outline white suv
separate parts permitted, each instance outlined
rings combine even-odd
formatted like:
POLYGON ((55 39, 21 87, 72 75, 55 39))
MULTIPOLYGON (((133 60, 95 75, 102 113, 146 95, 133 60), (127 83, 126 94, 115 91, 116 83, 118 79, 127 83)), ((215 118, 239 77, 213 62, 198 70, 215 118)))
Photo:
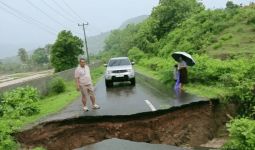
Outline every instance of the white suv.
POLYGON ((135 85, 136 81, 135 80, 135 72, 132 65, 134 65, 134 62, 131 63, 128 57, 118 57, 116 58, 111 58, 106 66, 106 63, 105 66, 107 67, 105 75, 105 81, 106 87, 110 87, 113 86, 113 82, 131 81, 131 85, 135 85))

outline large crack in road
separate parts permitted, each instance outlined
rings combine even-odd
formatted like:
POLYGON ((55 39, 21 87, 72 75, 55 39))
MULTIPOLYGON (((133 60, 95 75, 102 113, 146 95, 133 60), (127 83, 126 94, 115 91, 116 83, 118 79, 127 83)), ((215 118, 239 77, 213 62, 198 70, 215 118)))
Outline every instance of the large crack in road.
POLYGON ((54 150, 58 149, 65 150, 73 149, 82 147, 108 139, 115 138, 128 140, 138 142, 143 142, 157 144, 166 144, 178 146, 189 146, 194 147, 205 143, 215 137, 215 135, 220 127, 225 126, 225 124, 228 120, 227 113, 233 114, 233 112, 225 106, 224 107, 215 101, 211 102, 199 102, 179 107, 171 108, 167 110, 162 110, 155 112, 149 112, 126 116, 106 116, 90 117, 86 116, 82 117, 56 121, 42 123, 33 128, 15 134, 17 141, 21 143, 23 148, 28 149, 33 147, 42 146, 49 150, 54 150))

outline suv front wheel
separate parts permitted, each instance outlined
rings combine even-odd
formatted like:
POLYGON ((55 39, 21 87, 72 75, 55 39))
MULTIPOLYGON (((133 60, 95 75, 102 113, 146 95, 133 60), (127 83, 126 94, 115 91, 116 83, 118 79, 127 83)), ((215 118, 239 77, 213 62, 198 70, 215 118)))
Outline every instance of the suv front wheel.
POLYGON ((131 85, 135 86, 136 82, 135 78, 133 78, 129 81, 131 81, 131 85))
POLYGON ((107 88, 112 87, 113 86, 113 82, 109 80, 105 80, 105 84, 107 88))

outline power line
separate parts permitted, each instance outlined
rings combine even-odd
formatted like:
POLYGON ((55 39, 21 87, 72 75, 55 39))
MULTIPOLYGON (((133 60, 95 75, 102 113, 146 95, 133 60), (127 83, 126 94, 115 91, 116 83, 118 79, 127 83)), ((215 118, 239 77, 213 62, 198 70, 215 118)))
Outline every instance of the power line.
MULTIPOLYGON (((56 0, 52 0, 62 11, 69 15, 71 16, 69 17, 76 18, 76 16, 74 16, 69 13, 67 13, 66 9, 61 6, 56 0)), ((73 32, 77 34, 82 34, 76 31, 78 31, 79 30, 73 31, 73 32)))
POLYGON ((6 7, 6 8, 2 7, 6 12, 18 18, 27 23, 32 24, 49 33, 50 34, 55 35, 53 36, 57 35, 51 30, 55 30, 53 29, 52 28, 29 16, 14 8, 13 8, 5 3, 1 1, 0 0, 0 4, 1 4, 6 7), (9 9, 6 9, 7 7, 9 9))
MULTIPOLYGON (((71 6, 70 8, 70 5, 64 0, 62 0, 66 7, 69 8, 70 12, 71 12, 78 18, 82 21, 88 22, 88 21, 83 19, 74 9, 73 10, 71 6)), ((91 27, 96 27, 101 33, 102 30, 98 27, 94 25, 91 27)), ((95 29, 94 31, 96 31, 95 29)), ((54 1, 55 1, 56 0, 54 0, 54 1)), ((90 23, 91 25, 91 22, 90 23)))
POLYGON ((54 29, 39 21, 33 18, 18 10, 12 7, 1 1, 0 2, 0 3, 6 7, 19 15, 24 18, 31 21, 31 20, 39 25, 43 26, 42 25, 46 27, 43 27, 49 29, 47 30, 51 29, 49 30, 54 30, 54 29))
MULTIPOLYGON (((38 10, 53 21, 57 24, 63 27, 67 27, 66 26, 57 20, 56 20, 52 17, 49 15, 43 10, 39 7, 37 6, 29 0, 26 1, 33 7, 38 10)), ((79 30, 75 31, 72 31, 75 33, 80 35, 82 33, 76 32, 79 30)))
POLYGON ((5 3, 0 1, 0 3, 1 3, 11 10, 22 16, 27 19, 30 20, 35 21, 33 22, 40 24, 38 25, 42 25, 46 27, 51 30, 55 30, 54 29, 47 25, 33 18, 28 15, 27 15, 24 13, 10 6, 5 3))
MULTIPOLYGON (((65 17, 65 15, 64 15, 59 11, 55 9, 44 0, 42 0, 45 5, 49 8, 53 10, 55 13, 59 15, 65 19, 67 20, 65 21, 69 20, 67 21, 75 22, 75 21, 69 18, 65 17)), ((78 32, 78 30, 77 30, 73 31, 73 32, 79 35, 82 33, 78 32)), ((56 5, 59 5, 56 1, 52 1, 55 2, 56 5)), ((60 7, 62 6, 58 6, 60 7)))
POLYGON ((56 9, 55 9, 51 6, 44 0, 42 0, 44 4, 57 14, 59 15, 65 19, 72 22, 74 22, 76 21, 69 18, 64 15, 59 11, 56 9))
POLYGON ((0 7, 4 10, 9 14, 10 14, 23 21, 30 24, 31 22, 28 21, 23 18, 22 18, 11 11, 1 6, 0 7))
POLYGON ((61 26, 63 26, 63 24, 56 20, 52 17, 46 13, 40 8, 38 7, 33 3, 29 0, 26 1, 33 7, 38 10, 43 14, 52 20, 52 21, 61 26))
POLYGON ((62 7, 56 0, 52 0, 60 9, 61 10, 67 14, 72 18, 76 18, 76 16, 71 14, 72 13, 68 13, 65 8, 62 7))
MULTIPOLYGON (((83 21, 82 17, 80 17, 80 15, 73 10, 70 6, 71 5, 67 5, 69 4, 64 0, 63 1, 63 2, 67 8, 69 8, 70 11, 77 17, 82 21, 83 21)), ((86 21, 86 20, 85 19, 85 21, 86 21)))

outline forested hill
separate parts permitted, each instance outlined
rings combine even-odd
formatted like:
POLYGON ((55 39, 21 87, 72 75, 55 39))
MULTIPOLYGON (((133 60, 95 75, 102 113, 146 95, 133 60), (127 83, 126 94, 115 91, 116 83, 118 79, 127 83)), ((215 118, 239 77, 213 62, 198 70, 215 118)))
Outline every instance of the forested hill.
MULTIPOLYGON (((88 37, 88 47, 90 51, 90 53, 96 54, 101 51, 103 51, 105 44, 104 42, 106 38, 110 35, 111 32, 110 31, 108 32, 102 33, 98 35, 94 36, 88 37)), ((123 29, 127 27, 128 25, 133 24, 137 24, 142 22, 147 18, 149 17, 147 15, 143 15, 141 16, 140 16, 129 19, 123 23, 122 24, 119 29, 123 29)))
POLYGON ((150 16, 145 15, 141 15, 143 16, 140 16, 129 19, 123 23, 122 24, 119 29, 124 29, 125 28, 130 24, 138 24, 142 22, 148 18, 150 16))
POLYGON ((98 52, 103 51, 104 45, 105 45, 104 42, 106 38, 110 35, 110 32, 106 32, 95 36, 92 36, 88 37, 88 46, 89 52, 93 54, 97 54, 98 52))
POLYGON ((226 9, 206 10, 203 5, 195 0, 162 0, 159 5, 153 11, 149 18, 137 25, 129 26, 122 30, 121 29, 113 31, 106 41, 105 50, 113 54, 120 55, 127 55, 128 51, 134 47, 135 47, 147 54, 151 54, 163 57, 168 57, 174 51, 179 51, 177 50, 186 51, 192 53, 205 53, 215 57, 233 57, 233 55, 246 54, 254 53, 255 49, 255 8, 254 4, 250 4, 250 6, 242 6, 236 5, 230 1, 227 4, 226 9))

